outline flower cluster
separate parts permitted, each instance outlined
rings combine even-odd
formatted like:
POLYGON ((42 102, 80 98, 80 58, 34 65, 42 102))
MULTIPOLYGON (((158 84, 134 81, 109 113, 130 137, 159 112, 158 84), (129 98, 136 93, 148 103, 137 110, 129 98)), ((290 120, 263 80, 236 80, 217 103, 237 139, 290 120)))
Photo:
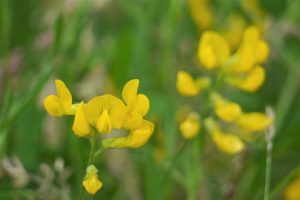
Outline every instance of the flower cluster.
MULTIPOLYGON (((262 39, 258 28, 254 26, 247 27, 243 34, 243 39, 236 51, 232 53, 229 45, 225 38, 216 32, 210 31, 204 32, 200 40, 198 51, 198 59, 204 72, 208 72, 209 75, 195 79, 187 72, 182 70, 177 73, 177 89, 180 94, 184 96, 196 96, 202 93, 200 91, 206 90, 205 94, 208 95, 208 105, 214 114, 210 116, 205 116, 204 125, 218 149, 228 154, 235 154, 243 150, 244 146, 243 140, 251 140, 254 132, 260 132, 267 128, 272 123, 272 119, 263 113, 255 112, 244 112, 238 103, 228 100, 219 93, 222 86, 228 85, 246 92, 255 92, 261 87, 265 80, 265 69, 261 66, 265 61, 269 54, 269 50, 267 42, 262 39), (228 127, 229 131, 223 131, 224 127, 228 127)), ((193 111, 179 124, 180 131, 186 139, 190 139, 196 136, 200 129, 200 116, 193 111)))
MULTIPOLYGON (((45 98, 44 103, 45 108, 49 114, 55 117, 60 117, 64 115, 75 115, 72 128, 75 135, 81 137, 91 138, 95 140, 99 134, 102 135, 111 133, 113 129, 124 129, 129 131, 129 135, 122 137, 113 137, 101 140, 101 149, 118 148, 123 148, 127 147, 132 148, 138 148, 146 143, 154 130, 154 123, 144 119, 144 117, 148 112, 150 105, 149 99, 146 95, 138 93, 139 80, 134 79, 127 82, 122 91, 122 100, 110 94, 106 94, 94 97, 86 103, 82 102, 73 105, 72 96, 69 90, 63 82, 59 80, 55 80, 57 95, 50 95, 45 98)), ((87 168, 87 175, 83 183, 84 186, 89 193, 94 194, 102 187, 102 183, 98 180, 97 169, 92 165, 87 168)))

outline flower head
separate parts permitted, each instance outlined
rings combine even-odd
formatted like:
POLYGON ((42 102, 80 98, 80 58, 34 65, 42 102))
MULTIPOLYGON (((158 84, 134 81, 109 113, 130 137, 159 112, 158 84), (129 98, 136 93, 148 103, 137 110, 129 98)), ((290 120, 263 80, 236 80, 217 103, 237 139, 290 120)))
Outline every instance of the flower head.
POLYGON ((123 102, 118 98, 114 96, 107 94, 104 95, 95 97, 90 100, 87 104, 85 110, 85 114, 89 123, 93 126, 96 127, 97 131, 102 134, 106 134, 111 132, 112 128, 116 128, 119 129, 122 127, 127 115, 127 109, 123 102))
POLYGON ((201 126, 200 125, 200 119, 198 114, 194 112, 191 112, 184 121, 180 123, 179 128, 181 133, 184 138, 188 140, 193 138, 196 137, 199 132, 201 126))
POLYGON ((265 114, 257 112, 253 112, 251 113, 245 113, 240 116, 236 122, 237 124, 238 125, 245 130, 250 132, 261 131, 265 130, 272 122, 272 119, 268 116, 265 114))
POLYGON ((64 83, 60 80, 55 80, 56 89, 57 91, 57 95, 50 95, 45 98, 44 102, 44 106, 47 112, 51 115, 55 117, 60 117, 64 115, 71 115, 75 114, 76 110, 76 107, 72 106, 72 96, 69 90, 64 83))
POLYGON ((203 66, 204 67, 208 69, 212 69, 222 65, 228 59, 230 52, 229 46, 225 39, 222 36, 215 32, 211 31, 207 31, 205 32, 204 32, 200 40, 198 51, 198 57, 200 61, 200 62, 203 66))
POLYGON ((86 170, 86 176, 83 182, 83 185, 87 192, 93 195, 96 194, 97 191, 101 189, 102 185, 102 183, 98 178, 97 172, 98 172, 97 168, 93 165, 89 165, 86 170))
POLYGON ((290 183, 285 189, 284 194, 285 200, 296 200, 300 199, 300 177, 298 177, 290 183))

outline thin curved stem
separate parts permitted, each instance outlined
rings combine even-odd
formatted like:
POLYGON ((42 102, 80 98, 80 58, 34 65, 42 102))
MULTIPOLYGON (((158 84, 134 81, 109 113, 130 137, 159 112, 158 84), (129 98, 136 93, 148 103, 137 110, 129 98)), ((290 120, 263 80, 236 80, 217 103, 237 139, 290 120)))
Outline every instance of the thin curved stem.
POLYGON ((178 159, 180 155, 183 151, 184 150, 187 143, 187 140, 183 140, 183 141, 180 146, 178 150, 170 164, 165 173, 162 180, 165 182, 167 182, 168 178, 176 163, 176 162, 178 159))
MULTIPOLYGON (((91 137, 93 138, 90 138, 91 147, 88 160, 87 166, 91 165, 93 162, 95 147, 96 141, 96 137, 91 137)), ((83 200, 84 193, 84 189, 82 185, 79 197, 79 200, 83 200)))

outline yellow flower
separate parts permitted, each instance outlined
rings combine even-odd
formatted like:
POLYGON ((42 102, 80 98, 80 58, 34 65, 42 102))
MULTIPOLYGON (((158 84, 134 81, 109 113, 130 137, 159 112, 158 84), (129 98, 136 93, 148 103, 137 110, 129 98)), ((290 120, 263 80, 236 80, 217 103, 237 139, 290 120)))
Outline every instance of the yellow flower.
POLYGON ((265 114, 256 112, 251 112, 253 113, 245 113, 240 116, 237 120, 236 122, 239 126, 247 131, 252 132, 258 131, 262 131, 268 127, 272 123, 272 119, 265 114))
POLYGON ((205 120, 205 126, 211 136, 213 141, 219 150, 225 153, 232 155, 236 154, 240 152, 244 149, 244 144, 240 139, 240 138, 235 135, 230 133, 226 133, 222 131, 218 125, 212 118, 209 118, 205 120))
POLYGON ((200 62, 205 68, 210 69, 217 67, 221 65, 228 59, 230 52, 229 46, 225 39, 222 36, 215 32, 211 31, 208 31, 204 32, 200 40, 198 51, 198 57, 200 61, 200 62))
POLYGON ((263 63, 267 58, 269 54, 269 49, 268 45, 265 41, 260 38, 260 34, 259 29, 255 26, 249 26, 244 32, 243 37, 243 41, 239 49, 238 54, 237 65, 233 69, 237 72, 246 72, 250 70, 257 64, 263 63))
POLYGON ((284 192, 284 199, 287 200, 300 200, 300 177, 297 178, 290 183, 286 188, 284 192))
POLYGON ((150 106, 150 104, 149 100, 147 96, 143 94, 137 94, 139 84, 139 80, 138 79, 134 79, 127 82, 124 87, 122 93, 123 100, 124 100, 127 106, 128 110, 128 114, 125 121, 124 126, 125 128, 130 130, 135 129, 140 126, 143 121, 143 117, 147 114, 150 106))
POLYGON ((104 95, 95 97, 90 100, 87 104, 84 110, 85 112, 85 116, 86 116, 89 123, 97 129, 99 133, 104 134, 110 133, 113 127, 119 129, 123 126, 125 119, 127 115, 127 109, 123 102, 118 98, 114 96, 107 94, 104 95))
POLYGON ((205 77, 204 78, 200 78, 196 80, 194 80, 190 74, 188 72, 180 70, 177 74, 177 80, 176 84, 178 92, 182 95, 185 96, 194 96, 198 95, 201 90, 208 87, 210 84, 210 79, 205 77))
POLYGON ((83 185, 87 192, 93 195, 102 187, 102 182, 98 179, 97 172, 98 171, 96 167, 93 165, 89 165, 87 168, 86 173, 87 173, 85 178, 83 182, 83 185))
POLYGON ((240 138, 233 134, 229 133, 225 133, 219 130, 216 130, 211 133, 211 134, 214 142, 220 151, 232 155, 236 154, 240 152, 244 149, 244 144, 240 139, 240 138))
POLYGON ((102 144, 103 148, 107 149, 108 148, 123 148, 127 147, 132 148, 137 148, 145 144, 148 140, 152 134, 154 129, 154 124, 149 121, 145 120, 143 120, 142 124, 136 129, 131 131, 129 135, 125 137, 119 137, 106 139, 102 141, 102 144))
POLYGON ((72 105, 72 96, 69 90, 64 83, 60 80, 55 80, 56 89, 57 91, 57 95, 50 95, 45 98, 44 102, 44 106, 47 112, 51 115, 55 117, 60 117, 63 115, 71 115, 75 114, 76 110, 76 106, 74 105, 72 105))
POLYGON ((184 138, 188 140, 193 138, 196 137, 199 132, 200 128, 200 122, 199 115, 197 113, 193 112, 191 113, 190 113, 184 121, 180 123, 179 128, 181 133, 184 138))
POLYGON ((240 78, 233 78, 231 82, 234 85, 240 89, 249 92, 254 92, 258 90, 263 84, 265 80, 265 72, 264 68, 260 66, 257 66, 247 73, 245 77, 240 78))
POLYGON ((88 121, 85 115, 84 110, 84 102, 81 102, 76 112, 74 120, 73 127, 72 128, 75 134, 76 135, 80 137, 86 137, 90 135, 92 130, 88 121))
POLYGON ((213 13, 209 5, 207 0, 189 0, 189 8, 191 15, 197 26, 199 30, 203 30, 208 29, 213 26, 214 17, 213 13))
POLYGON ((225 100, 219 95, 217 94, 213 94, 212 97, 213 103, 214 101, 215 112, 218 117, 226 122, 232 122, 236 120, 242 113, 241 107, 236 103, 225 100))

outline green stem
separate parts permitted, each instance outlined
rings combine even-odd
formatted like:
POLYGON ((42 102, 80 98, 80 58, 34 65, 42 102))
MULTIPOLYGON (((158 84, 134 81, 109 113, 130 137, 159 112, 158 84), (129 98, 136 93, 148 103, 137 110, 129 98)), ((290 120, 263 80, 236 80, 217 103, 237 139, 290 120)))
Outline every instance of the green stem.
POLYGON ((187 142, 187 140, 183 140, 178 150, 170 164, 165 173, 162 180, 164 181, 162 182, 167 182, 168 179, 170 174, 174 167, 181 153, 182 153, 186 146, 187 142))
MULTIPOLYGON (((91 147, 89 155, 89 157, 87 166, 91 165, 93 163, 95 148, 96 140, 97 138, 95 137, 91 137, 93 138, 90 138, 91 147)), ((84 189, 82 185, 79 197, 79 200, 82 200, 84 195, 84 189)))

